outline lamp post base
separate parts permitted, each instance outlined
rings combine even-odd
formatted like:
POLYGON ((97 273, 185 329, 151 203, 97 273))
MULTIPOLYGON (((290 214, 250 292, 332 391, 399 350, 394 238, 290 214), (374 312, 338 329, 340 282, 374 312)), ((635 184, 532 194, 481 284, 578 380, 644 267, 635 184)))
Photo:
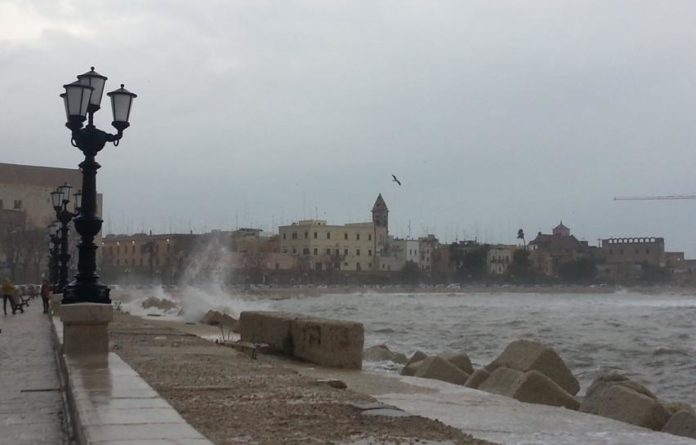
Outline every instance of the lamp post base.
POLYGON ((89 354, 107 354, 109 350, 109 343, 108 324, 113 318, 113 309, 111 305, 95 303, 75 303, 61 306, 61 316, 63 324, 63 352, 68 355, 89 354))
POLYGON ((67 305, 79 303, 94 303, 110 305, 111 303, 110 296, 110 288, 100 284, 94 284, 90 283, 86 284, 75 282, 73 282, 63 289, 63 295, 62 304, 67 305))

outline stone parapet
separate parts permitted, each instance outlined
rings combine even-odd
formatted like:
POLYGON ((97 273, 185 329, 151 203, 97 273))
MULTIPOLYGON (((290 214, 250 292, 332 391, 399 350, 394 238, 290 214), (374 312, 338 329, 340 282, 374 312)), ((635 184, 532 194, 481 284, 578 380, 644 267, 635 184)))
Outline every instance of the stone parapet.
POLYGON ((113 308, 110 304, 88 303, 75 303, 71 304, 61 305, 61 317, 63 324, 63 352, 67 354, 108 354, 109 348, 108 323, 113 319, 113 308))
POLYGON ((361 323, 345 321, 331 320, 290 313, 258 311, 248 311, 240 313, 240 333, 242 341, 256 343, 265 343, 271 346, 276 351, 323 366, 353 369, 362 369, 362 353, 364 341, 364 329, 361 323))

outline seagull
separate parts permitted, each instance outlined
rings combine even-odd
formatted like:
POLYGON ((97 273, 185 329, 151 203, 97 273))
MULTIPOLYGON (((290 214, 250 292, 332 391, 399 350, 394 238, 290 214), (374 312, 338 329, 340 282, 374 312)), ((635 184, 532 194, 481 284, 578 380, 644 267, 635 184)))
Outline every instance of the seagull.
POLYGON ((393 182, 396 182, 399 186, 403 185, 401 183, 394 174, 392 174, 393 182))

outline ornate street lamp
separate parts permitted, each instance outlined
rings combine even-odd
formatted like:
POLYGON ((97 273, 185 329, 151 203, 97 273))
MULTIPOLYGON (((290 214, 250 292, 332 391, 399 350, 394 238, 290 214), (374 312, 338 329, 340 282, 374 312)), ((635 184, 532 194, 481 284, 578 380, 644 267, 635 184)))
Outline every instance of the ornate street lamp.
POLYGON ((74 194, 75 198, 74 211, 73 213, 66 208, 70 201, 72 186, 66 183, 64 185, 57 188, 51 195, 52 204, 56 213, 56 217, 60 224, 60 252, 58 256, 59 264, 59 272, 57 284, 54 288, 54 293, 62 293, 68 282, 68 266, 71 256, 68 252, 69 240, 68 241, 69 233, 68 224, 73 218, 79 214, 81 195, 80 191, 74 194))
POLYGON ((78 76, 78 81, 64 85, 65 91, 61 96, 64 100, 67 121, 66 125, 71 131, 71 144, 83 152, 85 159, 80 165, 83 177, 80 213, 74 218, 75 228, 82 238, 78 248, 78 271, 73 282, 65 287, 62 304, 89 302, 110 304, 109 288, 99 283, 99 277, 96 272, 96 245, 93 238, 101 231, 102 221, 97 215, 96 171, 101 167, 95 160, 97 153, 102 150, 108 141, 117 146, 123 135, 123 131, 128 128, 132 101, 137 96, 122 87, 106 94, 111 98, 113 117, 112 126, 117 129, 117 134, 110 134, 96 128, 93 123, 93 114, 99 110, 105 83, 107 78, 94 71, 93 66, 90 71, 78 76), (82 125, 87 118, 87 127, 82 125))
POLYGON ((59 277, 59 250, 60 240, 57 232, 60 228, 60 225, 58 221, 54 221, 49 227, 49 281, 55 290, 59 277))

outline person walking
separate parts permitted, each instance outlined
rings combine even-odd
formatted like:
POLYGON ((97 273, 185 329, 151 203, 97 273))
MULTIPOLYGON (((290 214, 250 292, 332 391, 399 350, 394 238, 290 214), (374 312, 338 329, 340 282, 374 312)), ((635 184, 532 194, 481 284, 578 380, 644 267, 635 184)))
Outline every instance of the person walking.
POLYGON ((9 279, 5 279, 2 285, 3 307, 4 315, 7 315, 7 304, 9 300, 10 305, 13 315, 16 313, 16 308, 14 304, 13 297, 14 299, 15 288, 9 279))
POLYGON ((46 314, 49 312, 49 303, 51 291, 51 287, 48 280, 44 279, 40 289, 40 293, 43 304, 43 313, 46 314))

